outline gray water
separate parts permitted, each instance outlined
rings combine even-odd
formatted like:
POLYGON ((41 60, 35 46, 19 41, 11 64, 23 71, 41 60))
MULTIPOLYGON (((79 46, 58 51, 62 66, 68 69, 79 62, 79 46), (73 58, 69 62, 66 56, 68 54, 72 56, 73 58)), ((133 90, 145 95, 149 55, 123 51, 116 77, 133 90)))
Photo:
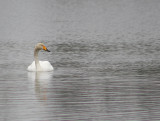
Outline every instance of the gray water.
POLYGON ((160 121, 160 0, 67 0, 5 0, 0 2, 0 94, 0 121, 91 121, 160 121), (27 67, 32 63, 34 47, 37 42, 43 42, 51 52, 49 53, 42 51, 39 54, 40 60, 48 60, 54 67, 54 72, 27 72, 27 67))

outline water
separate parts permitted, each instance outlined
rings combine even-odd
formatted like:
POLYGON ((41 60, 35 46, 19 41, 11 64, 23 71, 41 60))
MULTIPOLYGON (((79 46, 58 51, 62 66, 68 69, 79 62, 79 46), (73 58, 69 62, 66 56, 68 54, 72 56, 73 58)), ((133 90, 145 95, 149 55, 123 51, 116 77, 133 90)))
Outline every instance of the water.
POLYGON ((0 77, 0 121, 76 121, 80 120, 87 121, 160 121, 160 46, 160 29, 159 27, 160 23, 159 18, 160 2, 157 0, 142 0, 138 1, 134 0, 111 0, 89 0, 85 1, 75 0, 55 0, 51 1, 47 0, 30 0, 22 1, 6 0, 0 2, 0 57, 0 68, 1 72, 0 77), (54 72, 27 72, 27 68, 33 60, 33 55, 34 45, 39 42, 43 42, 51 52, 49 53, 41 51, 39 55, 40 60, 48 60, 54 67, 54 72))

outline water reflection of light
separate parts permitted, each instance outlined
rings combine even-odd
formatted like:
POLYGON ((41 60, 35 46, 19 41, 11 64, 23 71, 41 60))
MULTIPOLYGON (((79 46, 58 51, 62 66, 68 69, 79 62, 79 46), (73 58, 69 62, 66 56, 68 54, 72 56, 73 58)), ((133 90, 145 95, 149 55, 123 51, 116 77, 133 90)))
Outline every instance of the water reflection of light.
POLYGON ((51 81, 53 74, 53 72, 28 72, 28 78, 34 86, 33 87, 35 91, 36 95, 37 96, 39 100, 47 100, 47 91, 50 80, 51 81))

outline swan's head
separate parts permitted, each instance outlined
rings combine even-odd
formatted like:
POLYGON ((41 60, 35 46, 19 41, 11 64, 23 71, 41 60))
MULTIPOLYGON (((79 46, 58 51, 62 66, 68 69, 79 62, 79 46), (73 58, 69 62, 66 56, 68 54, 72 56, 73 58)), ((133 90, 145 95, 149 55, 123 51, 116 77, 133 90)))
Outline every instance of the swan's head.
POLYGON ((44 50, 48 52, 50 52, 43 43, 38 43, 35 47, 35 49, 40 50, 44 50))

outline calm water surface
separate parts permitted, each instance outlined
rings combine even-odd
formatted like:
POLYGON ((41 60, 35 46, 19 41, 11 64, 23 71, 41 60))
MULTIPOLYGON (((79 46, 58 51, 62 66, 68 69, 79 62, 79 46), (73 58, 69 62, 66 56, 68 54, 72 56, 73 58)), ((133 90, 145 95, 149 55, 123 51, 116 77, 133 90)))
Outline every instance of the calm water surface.
POLYGON ((134 0, 112 0, 114 1, 106 0, 86 0, 88 1, 72 0, 67 1, 63 0, 44 1, 42 0, 30 0, 22 1, 6 0, 0 2, 0 68, 0 121, 76 121, 80 120, 85 121, 160 121, 160 27, 160 13, 160 1, 156 0, 142 0, 138 1, 134 0), (48 60, 54 67, 54 72, 27 72, 27 68, 33 60, 34 45, 39 42, 43 42, 51 52, 49 53, 41 51, 39 55, 40 60, 48 60))

